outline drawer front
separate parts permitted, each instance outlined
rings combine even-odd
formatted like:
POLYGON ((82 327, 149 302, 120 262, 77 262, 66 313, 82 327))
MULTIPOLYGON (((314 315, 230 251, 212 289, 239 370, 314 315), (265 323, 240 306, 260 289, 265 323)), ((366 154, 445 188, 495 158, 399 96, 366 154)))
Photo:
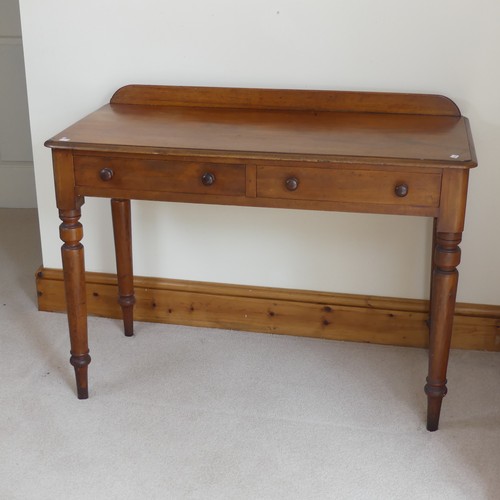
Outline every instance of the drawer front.
POLYGON ((204 163, 163 160, 113 158, 90 156, 74 156, 75 181, 77 186, 107 189, 111 188, 132 191, 151 191, 173 193, 202 194, 241 196, 245 194, 246 178, 245 165, 235 164, 204 163))
POLYGON ((302 168, 267 166, 258 166, 257 171, 257 197, 270 198, 354 203, 392 204, 434 207, 439 207, 441 177, 440 173, 419 173, 413 172, 353 170, 321 168, 302 168))

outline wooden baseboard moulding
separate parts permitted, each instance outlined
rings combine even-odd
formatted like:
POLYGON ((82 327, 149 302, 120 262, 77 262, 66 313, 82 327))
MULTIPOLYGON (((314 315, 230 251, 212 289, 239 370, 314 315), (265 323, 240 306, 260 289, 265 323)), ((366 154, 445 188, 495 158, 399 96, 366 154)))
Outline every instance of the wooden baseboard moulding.
MULTIPOLYGON (((135 277, 134 282, 136 298, 135 320, 143 321, 238 330, 390 345, 424 347, 428 346, 428 301, 271 288, 153 278, 135 277)), ((500 351, 500 306, 458 303, 455 314, 452 347, 462 349, 500 351)), ((120 319, 121 315, 117 300, 117 283, 115 275, 87 272, 86 276, 88 312, 92 315, 120 319)), ((62 270, 40 268, 36 274, 39 311, 62 312, 66 310, 62 270)))

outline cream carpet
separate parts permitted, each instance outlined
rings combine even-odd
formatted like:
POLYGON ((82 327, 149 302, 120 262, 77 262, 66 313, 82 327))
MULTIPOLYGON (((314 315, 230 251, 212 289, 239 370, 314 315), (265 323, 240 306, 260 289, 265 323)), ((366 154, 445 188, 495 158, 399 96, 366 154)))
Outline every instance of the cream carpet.
POLYGON ((118 321, 90 317, 90 398, 84 402, 76 399, 65 315, 36 311, 34 272, 41 262, 35 210, 1 209, 0 214, 0 379, 0 500, 159 499, 500 499, 500 355, 493 353, 452 351, 449 370, 449 394, 444 400, 440 431, 431 434, 425 430, 425 397, 423 391, 427 360, 424 350, 153 324, 137 323, 135 337, 125 339, 118 321))

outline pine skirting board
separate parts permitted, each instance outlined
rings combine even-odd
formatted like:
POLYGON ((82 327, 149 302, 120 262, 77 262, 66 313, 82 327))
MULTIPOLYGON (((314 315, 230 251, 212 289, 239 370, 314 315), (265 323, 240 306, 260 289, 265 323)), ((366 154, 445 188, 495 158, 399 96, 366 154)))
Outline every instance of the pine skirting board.
MULTIPOLYGON (((290 335, 401 346, 426 347, 428 343, 428 301, 283 289, 164 279, 134 277, 136 301, 134 314, 136 321, 144 321, 290 335)), ((500 306, 458 303, 456 310, 451 348, 500 351, 500 306)), ((87 273, 86 274, 88 314, 120 319, 121 312, 117 302, 117 282, 115 274, 87 273)), ((40 268, 36 274, 39 311, 65 312, 63 270, 40 268)))

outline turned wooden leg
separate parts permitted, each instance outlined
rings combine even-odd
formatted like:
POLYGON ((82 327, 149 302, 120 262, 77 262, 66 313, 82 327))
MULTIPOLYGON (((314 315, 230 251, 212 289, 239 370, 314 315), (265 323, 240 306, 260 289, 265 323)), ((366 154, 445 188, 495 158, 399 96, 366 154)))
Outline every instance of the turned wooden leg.
POLYGON ((89 355, 87 329, 86 293, 85 286, 84 252, 83 246, 80 242, 83 236, 83 228, 79 221, 81 214, 80 208, 71 210, 59 210, 61 222, 60 229, 60 236, 64 243, 61 250, 63 267, 71 349, 71 356, 70 361, 75 371, 78 399, 88 399, 88 386, 87 369, 91 359, 89 355))
POLYGON ((457 267, 460 261, 460 251, 459 244, 461 240, 461 233, 446 233, 436 232, 436 245, 434 255, 434 267, 432 283, 431 306, 431 317, 429 355, 429 367, 427 381, 425 389, 428 399, 427 430, 434 431, 438 429, 439 419, 442 400, 447 393, 446 376, 451 338, 458 280, 458 274, 457 267))
POLYGON ((130 200, 118 199, 112 199, 111 203, 114 235, 119 295, 118 301, 121 307, 124 325, 124 332, 126 336, 133 336, 133 310, 135 302, 133 283, 132 241, 131 238, 131 219, 130 200))

